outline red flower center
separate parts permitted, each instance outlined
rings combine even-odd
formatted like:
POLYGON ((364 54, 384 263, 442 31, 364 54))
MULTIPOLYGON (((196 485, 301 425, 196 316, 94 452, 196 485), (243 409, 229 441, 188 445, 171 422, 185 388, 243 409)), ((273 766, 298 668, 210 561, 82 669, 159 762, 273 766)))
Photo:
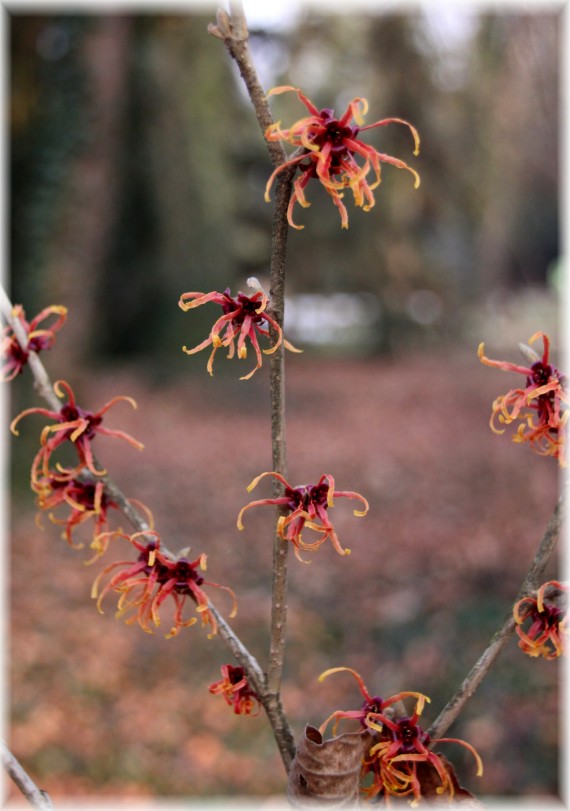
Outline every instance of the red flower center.
POLYGON ((373 696, 369 700, 365 700, 362 705, 362 710, 358 719, 363 727, 367 728, 366 719, 369 713, 379 714, 382 713, 383 701, 381 697, 377 696, 373 696))
MULTIPOLYGON (((97 426, 102 423, 102 417, 86 411, 79 407, 67 404, 62 407, 60 413, 62 422, 74 422, 80 419, 85 419, 88 423, 87 427, 81 436, 88 439, 92 439, 95 435, 97 426)), ((70 429, 65 436, 73 434, 74 429, 70 429)))
POLYGON ((325 129, 324 133, 319 134, 314 137, 314 142, 322 147, 326 142, 331 143, 333 151, 346 151, 345 139, 356 138, 359 128, 340 124, 339 120, 335 118, 333 109, 326 108, 320 111, 320 116, 325 129))
POLYGON ((245 676, 245 670, 240 666, 234 666, 228 665, 228 678, 231 684, 235 685, 242 681, 245 676))
MULTIPOLYGON (((40 352, 41 350, 49 348, 50 344, 50 338, 54 339, 52 335, 44 336, 46 335, 41 335, 35 336, 29 339, 28 349, 36 352, 40 352)), ((26 356, 29 353, 25 352, 26 356)))
MULTIPOLYGON (((92 483, 82 481, 78 479, 74 479, 70 482, 57 482, 52 483, 52 488, 58 484, 68 488, 68 492, 75 502, 80 504, 90 511, 95 510, 96 485, 92 483)), ((109 499, 104 489, 101 495, 101 507, 104 511, 110 504, 109 499)))
POLYGON ((531 616, 534 621, 538 621, 542 624, 543 628, 553 629, 558 627, 564 615, 564 610, 552 604, 544 604, 541 612, 536 608, 532 611, 531 616))
MULTIPOLYGON (((24 350, 17 341, 13 341, 10 345, 9 352, 10 357, 17 363, 23 365, 25 364, 27 360, 29 355, 28 351, 24 350)), ((32 341, 31 340, 28 344, 29 348, 35 349, 32 345, 32 341)))
POLYGON ((397 730, 391 730, 393 739, 400 741, 400 749, 402 753, 408 754, 416 751, 415 743, 418 742, 425 745, 429 744, 429 735, 425 732, 416 724, 412 723, 411 718, 406 717, 396 720, 397 730))
POLYGON ((157 549, 157 543, 149 543, 144 551, 140 553, 138 560, 147 562, 143 572, 148 576, 152 572, 156 572, 158 584, 162 586, 167 582, 176 579, 175 591, 180 594, 185 594, 190 596, 195 599, 190 583, 200 586, 204 582, 204 578, 197 572, 195 568, 189 560, 183 557, 176 561, 174 566, 169 566, 165 564, 158 558, 156 558, 153 565, 150 566, 149 559, 153 551, 157 549))
POLYGON ((230 288, 227 288, 223 293, 225 300, 221 305, 225 315, 232 313, 234 315, 232 321, 237 325, 242 325, 246 317, 250 317, 254 322, 258 324, 266 320, 263 314, 256 312, 260 306, 260 300, 249 297, 243 293, 239 292, 235 298, 230 295, 230 288))
POLYGON ((538 361, 531 366, 532 376, 527 378, 527 386, 533 384, 540 386, 546 385, 551 377, 555 375, 558 376, 556 372, 550 364, 545 364, 541 361, 538 361))
POLYGON ((378 696, 373 696, 369 701, 365 701, 362 706, 363 711, 365 714, 372 713, 382 713, 383 700, 378 696))
POLYGON ((327 502, 329 485, 324 483, 320 485, 304 485, 293 488, 285 488, 285 495, 289 500, 288 508, 292 511, 300 507, 307 510, 310 504, 318 505, 326 508, 328 506, 327 502))

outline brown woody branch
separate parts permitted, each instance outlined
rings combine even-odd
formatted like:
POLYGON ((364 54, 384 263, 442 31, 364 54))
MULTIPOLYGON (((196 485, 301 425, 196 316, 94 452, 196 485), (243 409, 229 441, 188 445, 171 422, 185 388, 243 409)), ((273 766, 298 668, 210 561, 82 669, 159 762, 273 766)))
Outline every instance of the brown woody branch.
POLYGON ((39 789, 20 763, 11 752, 3 740, 0 743, 0 756, 4 767, 7 773, 12 779, 20 791, 24 795, 31 805, 43 811, 47 811, 54 808, 49 795, 44 791, 39 789))
MULTIPOLYGON (((254 656, 250 653, 228 624, 219 613, 213 604, 209 601, 208 606, 218 625, 218 633, 244 669, 253 688, 262 696, 265 691, 265 678, 262 670, 254 656)), ((146 519, 130 502, 121 490, 108 474, 96 478, 87 470, 80 475, 85 481, 103 481, 106 493, 137 531, 146 533, 150 528, 146 519)), ((60 412, 61 402, 55 394, 48 374, 38 354, 31 349, 28 356, 28 365, 32 373, 37 391, 55 412, 60 412)), ((23 349, 27 349, 27 337, 19 321, 13 314, 13 306, 1 284, 0 287, 0 311, 23 349)), ((102 469, 101 465, 95 460, 96 468, 102 469)))
MULTIPOLYGON (((272 597, 270 642, 266 692, 261 699, 273 728, 274 733, 285 767, 288 772, 295 750, 293 737, 281 705, 280 691, 285 652, 287 609, 287 573, 288 543, 277 534, 274 539, 272 597)), ((230 2, 230 15, 220 9, 217 14, 217 24, 207 27, 210 33, 223 41, 245 84, 263 135, 273 122, 266 95, 258 77, 248 44, 248 30, 242 4, 238 2, 230 2)), ((278 175, 275 192, 270 268, 270 308, 272 316, 283 329, 287 237, 288 233, 287 211, 292 191, 292 184, 295 167, 284 170, 278 175)), ((270 379, 272 453, 273 470, 287 478, 286 444, 284 344, 272 355, 270 379)), ((280 142, 266 142, 271 160, 277 168, 289 158, 280 142)), ((274 482, 275 496, 281 495, 282 486, 274 482)))
MULTIPOLYGON (((293 736, 283 712, 280 699, 280 691, 285 653, 287 610, 287 578, 288 542, 275 533, 273 549, 273 569, 270 645, 267 678, 267 700, 264 706, 272 724, 285 767, 288 773, 295 751, 293 736)), ((291 193, 292 171, 283 173, 278 180, 275 197, 271 265, 271 286, 270 290, 272 315, 282 328, 284 315, 284 290, 286 255, 286 243, 288 231, 287 216, 288 203, 291 193)), ((284 343, 272 356, 270 379, 272 451, 273 469, 287 479, 286 446, 284 343)), ((282 485, 275 481, 274 488, 276 496, 281 495, 282 485)))
MULTIPOLYGON (((511 638, 516 626, 511 610, 485 650, 453 696, 444 708, 428 731, 431 738, 436 740, 443 736, 462 710, 511 638)), ((559 538, 565 516, 565 498, 563 493, 558 501, 527 573, 515 600, 514 603, 537 590, 541 583, 547 564, 559 538)))
POLYGON ((36 352, 32 350, 28 350, 28 339, 26 333, 19 320, 14 315, 13 310, 13 306, 3 287, 0 284, 0 312, 10 326, 23 351, 28 351, 28 364, 32 371, 34 379, 35 388, 38 393, 49 405, 54 411, 59 411, 61 406, 45 369, 36 352))
MULTIPOLYGON (((262 134, 273 122, 272 117, 265 92, 260 82, 251 54, 248 41, 249 35, 246 20, 241 2, 231 2, 229 3, 230 15, 220 8, 217 14, 217 24, 209 24, 208 29, 209 33, 223 41, 230 55, 237 65, 250 97, 262 134)), ((267 146, 272 162, 276 167, 284 163, 287 158, 286 152, 282 144, 278 142, 268 142, 267 146)))

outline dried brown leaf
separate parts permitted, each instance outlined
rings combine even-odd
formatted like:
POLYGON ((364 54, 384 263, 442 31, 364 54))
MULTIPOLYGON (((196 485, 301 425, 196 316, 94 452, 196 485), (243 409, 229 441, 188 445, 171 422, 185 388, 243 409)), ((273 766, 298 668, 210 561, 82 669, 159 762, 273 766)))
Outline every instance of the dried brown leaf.
POLYGON ((363 756, 370 746, 371 736, 367 731, 346 733, 326 741, 315 727, 307 724, 303 737, 299 743, 290 770, 287 794, 291 804, 299 806, 325 805, 336 807, 346 807, 355 806, 358 801, 361 765, 363 756))

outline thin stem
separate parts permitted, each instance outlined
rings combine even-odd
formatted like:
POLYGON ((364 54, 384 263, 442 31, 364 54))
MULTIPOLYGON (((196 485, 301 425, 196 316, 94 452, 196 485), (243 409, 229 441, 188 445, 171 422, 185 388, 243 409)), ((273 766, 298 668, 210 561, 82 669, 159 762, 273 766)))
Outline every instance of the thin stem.
POLYGON ((0 754, 3 766, 16 785, 32 806, 43 811, 47 811, 54 808, 49 796, 46 792, 38 788, 22 766, 8 748, 5 742, 1 739, 0 744, 0 754))
MULTIPOLYGON (((252 686, 261 694, 265 691, 265 678, 261 669, 254 656, 250 653, 230 627, 221 616, 213 604, 208 600, 208 607, 216 619, 220 636, 243 667, 252 686)), ((106 493, 137 531, 145 532, 151 529, 146 519, 129 501, 117 485, 108 474, 97 478, 85 470, 79 475, 82 480, 92 482, 103 481, 106 493)), ((34 378, 36 390, 47 402, 53 410, 59 412, 62 404, 55 394, 48 374, 38 354, 30 350, 27 362, 34 378)), ((27 348, 27 337, 20 323, 13 315, 13 306, 3 288, 0 284, 0 311, 13 330, 16 338, 23 349, 27 348)), ((103 468, 94 456, 94 463, 99 470, 103 468)))
MULTIPOLYGON (((210 24, 207 31, 223 41, 230 55, 237 65, 250 97, 262 134, 272 124, 273 120, 265 92, 259 80, 249 47, 248 41, 249 33, 242 3, 229 1, 230 15, 220 9, 217 14, 217 25, 210 24)), ((287 160, 287 154, 281 142, 268 142, 267 147, 273 164, 277 167, 287 160)))
POLYGON ((51 383, 44 367, 36 352, 32 350, 28 350, 28 339, 26 333, 19 320, 14 315, 13 310, 13 306, 3 287, 0 284, 0 311, 8 324, 12 329, 17 340, 23 350, 28 352, 28 364, 32 371, 34 379, 34 384, 37 392, 49 405, 54 411, 59 411, 61 406, 59 400, 55 394, 51 383))
POLYGON ((276 741, 279 747, 286 770, 288 771, 294 752, 293 741, 288 722, 283 709, 279 696, 274 696, 267 691, 265 677, 258 663, 232 631, 230 627, 210 603, 209 607, 218 625, 218 633, 228 646, 236 659, 242 666, 246 672, 249 684, 256 693, 265 711, 271 726, 276 741))
MULTIPOLYGON (((511 610, 500 627, 492 638, 490 643, 473 667, 456 692, 444 708, 428 731, 431 738, 435 740, 442 736, 457 717, 473 694, 513 634, 516 624, 511 610)), ((563 494, 559 499, 553 512, 535 555, 514 602, 534 592, 539 586, 547 564, 558 540, 565 516, 565 498, 563 494)))
MULTIPOLYGON (((295 748, 292 734, 281 705, 280 692, 285 653, 287 610, 287 577, 288 543, 276 533, 273 548, 273 572, 270 640, 267 676, 267 689, 262 702, 272 726, 286 770, 289 771, 295 748)), ((273 121, 265 93, 261 84, 249 49, 247 25, 241 2, 230 2, 230 16, 220 10, 217 15, 217 25, 208 26, 210 33, 223 40, 230 55, 237 65, 246 86, 263 135, 273 121)), ((270 265, 270 314, 282 329, 284 318, 286 255, 288 231, 287 210, 292 191, 295 166, 281 172, 276 185, 270 265)), ((272 355, 270 379, 272 456, 273 470, 287 478, 286 441, 284 344, 272 355)), ((267 146, 273 165, 280 166, 289 158, 280 142, 268 142, 267 146)), ((274 482, 275 496, 281 495, 282 485, 274 482)))
MULTIPOLYGON (((266 710, 271 718, 273 713, 283 714, 279 697, 285 654, 287 611, 287 570, 289 543, 276 533, 274 539, 271 623, 267 686, 270 703, 266 710)), ((284 290, 286 259, 286 244, 288 232, 287 209, 291 192, 293 171, 284 172, 277 186, 274 213, 271 265, 271 280, 270 297, 273 317, 282 328, 284 318, 284 290)), ((286 443, 284 344, 272 357, 270 380, 272 450, 273 469, 287 479, 286 443)), ((283 744, 281 750, 287 772, 294 753, 293 738, 288 726, 282 728, 283 744)), ((274 487, 276 496, 281 495, 282 485, 275 481, 274 487)))
MULTIPOLYGON (((129 501, 117 485, 108 474, 96 478, 88 472, 81 473, 81 477, 94 483, 98 481, 103 481, 105 487, 105 491, 110 500, 117 505, 135 529, 140 532, 145 532, 149 530, 150 526, 147 521, 135 507, 129 501)), ((94 463, 99 470, 101 466, 94 455, 94 463)))
POLYGON ((260 695, 264 694, 265 686, 265 678, 262 670, 257 661, 247 649, 236 635, 211 602, 209 602, 208 607, 214 618, 218 626, 218 632, 233 654, 236 659, 242 666, 246 672, 248 680, 252 688, 260 695))

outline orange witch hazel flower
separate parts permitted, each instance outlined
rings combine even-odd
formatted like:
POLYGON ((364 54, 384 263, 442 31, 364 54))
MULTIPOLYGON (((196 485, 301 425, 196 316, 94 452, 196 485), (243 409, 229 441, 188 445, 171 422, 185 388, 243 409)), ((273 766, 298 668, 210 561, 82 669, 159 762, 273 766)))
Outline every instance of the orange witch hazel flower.
POLYGON ((353 510, 354 515, 360 517, 367 514, 369 506, 365 498, 356 492, 335 490, 335 483, 331 474, 323 474, 316 484, 309 484, 292 487, 281 474, 272 471, 262 473, 253 480, 247 488, 249 493, 263 477, 272 476, 284 486, 284 494, 280 497, 263 499, 251 502, 241 509, 236 524, 241 531, 244 527, 242 520, 243 514, 250 508, 269 504, 283 506, 289 510, 289 514, 281 516, 278 521, 277 530, 280 537, 293 543, 296 557, 303 562, 298 550, 314 551, 328 539, 339 554, 344 555, 350 554, 350 549, 342 548, 328 514, 328 508, 333 506, 333 498, 340 497, 359 500, 364 506, 364 510, 353 510), (305 527, 318 532, 321 536, 315 541, 307 543, 302 539, 301 534, 305 527))
POLYGON ((10 324, 4 327, 0 337, 0 355, 3 361, 0 378, 4 383, 12 380, 21 373, 28 360, 30 351, 38 353, 43 350, 51 349, 56 339, 55 334, 65 323, 67 316, 67 307, 56 305, 45 308, 29 322, 26 320, 24 310, 21 305, 16 305, 12 311, 12 315, 20 324, 28 340, 27 348, 23 350, 10 324), (42 324, 53 315, 55 319, 49 326, 42 324))
POLYGON ((519 443, 528 442, 533 450, 542 455, 552 456, 558 459, 561 467, 566 467, 566 427, 569 411, 564 408, 570 401, 567 389, 566 377, 549 362, 550 341, 547 335, 538 331, 529 339, 529 345, 539 338, 543 339, 543 353, 541 358, 530 347, 521 344, 521 348, 529 361, 529 365, 525 366, 503 361, 491 360, 484 355, 484 343, 479 344, 478 355, 483 364, 506 371, 518 372, 526 377, 525 388, 515 388, 497 398, 493 404, 490 424, 493 431, 499 434, 504 433, 504 428, 497 427, 496 420, 503 425, 508 425, 516 420, 520 421, 517 431, 513 436, 513 441, 519 443))
MULTIPOLYGON (((85 544, 73 542, 73 534, 77 527, 92 519, 94 524, 90 547, 96 554, 86 563, 91 563, 105 553, 111 534, 108 529, 108 510, 118 509, 118 505, 107 492, 103 481, 92 481, 78 477, 68 480, 42 476, 37 482, 34 488, 38 494, 37 499, 38 507, 43 511, 56 509, 63 505, 70 507, 68 518, 56 517, 53 513, 49 513, 49 517, 52 522, 65 527, 62 535, 73 548, 82 549, 85 544)), ((152 514, 146 506, 136 499, 128 499, 129 503, 135 505, 145 513, 150 527, 154 527, 152 514)))
POLYGON ((101 603, 110 590, 120 594, 116 614, 117 618, 134 611, 125 621, 128 625, 137 622, 144 631, 152 634, 151 621, 157 628, 160 624, 160 611, 165 601, 171 596, 174 603, 173 624, 166 638, 177 636, 182 628, 189 627, 197 623, 197 617, 183 619, 183 611, 188 599, 196 604, 196 610, 201 618, 203 626, 210 625, 209 639, 217 633, 217 623, 202 586, 211 586, 227 591, 233 598, 233 607, 229 617, 234 617, 236 613, 235 594, 229 587, 205 580, 201 573, 206 570, 206 555, 202 554, 192 561, 188 556, 189 549, 185 549, 175 556, 161 548, 161 540, 157 532, 148 530, 128 536, 116 531, 110 535, 127 539, 140 552, 136 560, 123 560, 112 563, 105 567, 96 579, 92 588, 92 597, 97 600, 97 608, 102 613, 101 603), (99 593, 99 587, 102 579, 115 569, 119 570, 109 580, 99 593))
POLYGON ((352 718, 360 721, 362 726, 373 734, 373 742, 362 763, 363 794, 367 799, 384 798, 388 805, 390 798, 412 797, 412 805, 419 803, 422 798, 444 797, 451 801, 456 793, 469 794, 458 786, 457 779, 451 766, 444 757, 431 750, 432 745, 448 742, 458 743, 469 750, 476 759, 478 777, 482 775, 483 769, 481 758, 473 747, 463 740, 452 738, 441 738, 434 740, 419 726, 418 722, 428 697, 420 693, 410 692, 401 692, 384 700, 370 694, 358 673, 350 668, 338 667, 325 671, 319 678, 320 682, 333 673, 344 671, 350 672, 356 679, 365 701, 360 710, 334 712, 320 728, 321 735, 331 719, 352 718), (413 697, 417 700, 412 715, 401 715, 395 706, 406 697, 413 697), (433 792, 434 778, 436 786, 433 792))
POLYGON ((248 380, 262 366, 262 353, 271 354, 277 350, 281 343, 290 351, 301 352, 283 339, 281 327, 266 311, 268 298, 264 291, 259 289, 250 296, 239 291, 236 297, 231 297, 230 288, 221 293, 214 291, 206 294, 199 292, 189 292, 182 294, 178 304, 184 312, 209 302, 220 304, 224 313, 215 321, 208 338, 192 349, 183 346, 183 351, 189 355, 200 351, 209 346, 213 346, 207 365, 208 372, 213 376, 213 362, 217 350, 222 347, 228 348, 228 358, 233 358, 236 353, 236 346, 235 342, 237 337, 237 357, 244 360, 247 356, 246 338, 250 341, 256 354, 257 364, 252 371, 239 379, 248 380), (270 348, 261 350, 257 336, 269 337, 269 325, 277 332, 277 341, 270 348))
POLYGON ((305 196, 304 190, 311 179, 318 179, 332 199, 339 211, 343 228, 348 228, 348 212, 342 201, 345 189, 349 188, 353 195, 355 205, 368 212, 375 204, 373 190, 381 183, 381 164, 385 163, 407 170, 414 176, 415 188, 419 188, 420 178, 416 171, 401 160, 379 152, 373 147, 361 141, 359 137, 361 132, 393 123, 403 124, 409 128, 414 140, 414 156, 419 154, 420 139, 417 130, 405 120, 398 118, 388 118, 363 126, 363 117, 369 108, 366 99, 357 97, 349 103, 344 113, 338 119, 330 107, 320 110, 297 88, 290 86, 280 86, 269 91, 268 96, 294 91, 310 115, 296 122, 288 129, 282 129, 280 121, 271 125, 266 131, 265 136, 268 141, 286 141, 304 151, 279 166, 271 175, 266 186, 265 199, 269 202, 270 189, 277 175, 288 167, 297 166, 302 174, 294 181, 293 190, 288 209, 288 222, 293 228, 301 229, 305 226, 295 224, 292 215, 296 201, 304 208, 310 205, 305 196), (375 176, 371 184, 366 178, 372 169, 375 176), (356 155, 364 160, 361 166, 357 161, 356 155))
POLYGON ((257 694, 250 687, 243 667, 226 664, 221 667, 222 679, 210 685, 208 689, 211 694, 216 695, 222 695, 227 704, 233 707, 236 714, 251 715, 258 715, 260 711, 260 706, 257 694))
POLYGON ((532 657, 541 657, 550 660, 566 654, 566 637, 568 633, 568 619, 566 607, 561 606, 555 599, 568 591, 568 584, 552 580, 545 583, 538 589, 535 597, 529 596, 524 597, 516 603, 513 609, 513 614, 516 624, 516 631, 519 637, 519 646, 523 652, 532 657), (528 619, 530 623, 526 631, 522 628, 528 619))
MULTIPOLYGON (((476 761, 478 777, 483 773, 482 761, 476 750, 468 742, 454 738, 440 738, 433 741, 417 722, 429 697, 420 694, 411 716, 389 718, 384 711, 370 715, 369 726, 380 734, 380 741, 372 746, 364 762, 364 772, 372 774, 372 783, 363 790, 368 798, 383 796, 387 799, 392 796, 397 797, 413 796, 413 801, 419 802, 425 794, 424 785, 429 782, 431 794, 434 772, 440 782, 434 794, 452 800, 457 790, 457 781, 452 768, 442 756, 429 748, 435 744, 456 743, 471 751, 476 761)), ((394 701, 398 701, 399 697, 393 696, 394 701)))
POLYGON ((39 414, 55 420, 55 424, 45 426, 41 434, 41 447, 32 464, 32 487, 37 491, 40 474, 52 480, 58 479, 65 481, 75 478, 84 467, 93 475, 104 475, 106 470, 96 470, 91 444, 96 435, 105 435, 123 439, 137 449, 142 451, 143 445, 131 436, 123 431, 109 429, 102 426, 103 416, 116 402, 125 401, 136 409, 136 402, 131 398, 123 395, 115 397, 107 403, 97 412, 89 412, 77 405, 73 391, 67 382, 61 380, 54 383, 54 391, 59 398, 67 394, 68 401, 58 412, 43 408, 35 407, 24 410, 11 423, 11 430, 16 436, 20 432, 15 428, 22 418, 31 414, 39 414), (75 446, 79 457, 79 464, 72 468, 65 468, 57 464, 57 473, 49 468, 51 457, 54 451, 68 440, 75 446))
POLYGON ((369 728, 368 720, 371 713, 378 714, 394 703, 406 697, 414 697, 419 698, 422 694, 415 692, 403 692, 384 700, 379 695, 371 695, 359 673, 351 668, 342 666, 329 669, 322 673, 317 679, 321 682, 331 674, 341 672, 349 672, 356 680, 364 701, 360 709, 356 710, 338 711, 333 712, 321 725, 319 731, 323 734, 330 721, 334 719, 333 734, 336 735, 338 724, 341 719, 357 720, 364 729, 369 728))
POLYGON ((83 548, 83 543, 75 543, 73 539, 73 530, 93 517, 95 521, 93 540, 108 530, 107 517, 108 510, 119 506, 107 495, 103 481, 93 482, 76 478, 69 480, 62 480, 51 477, 41 477, 36 483, 34 488, 38 494, 37 502, 40 509, 45 510, 55 509, 61 505, 66 505, 71 508, 67 519, 57 518, 50 512, 49 517, 52 522, 66 527, 62 535, 72 547, 79 549, 83 548))

